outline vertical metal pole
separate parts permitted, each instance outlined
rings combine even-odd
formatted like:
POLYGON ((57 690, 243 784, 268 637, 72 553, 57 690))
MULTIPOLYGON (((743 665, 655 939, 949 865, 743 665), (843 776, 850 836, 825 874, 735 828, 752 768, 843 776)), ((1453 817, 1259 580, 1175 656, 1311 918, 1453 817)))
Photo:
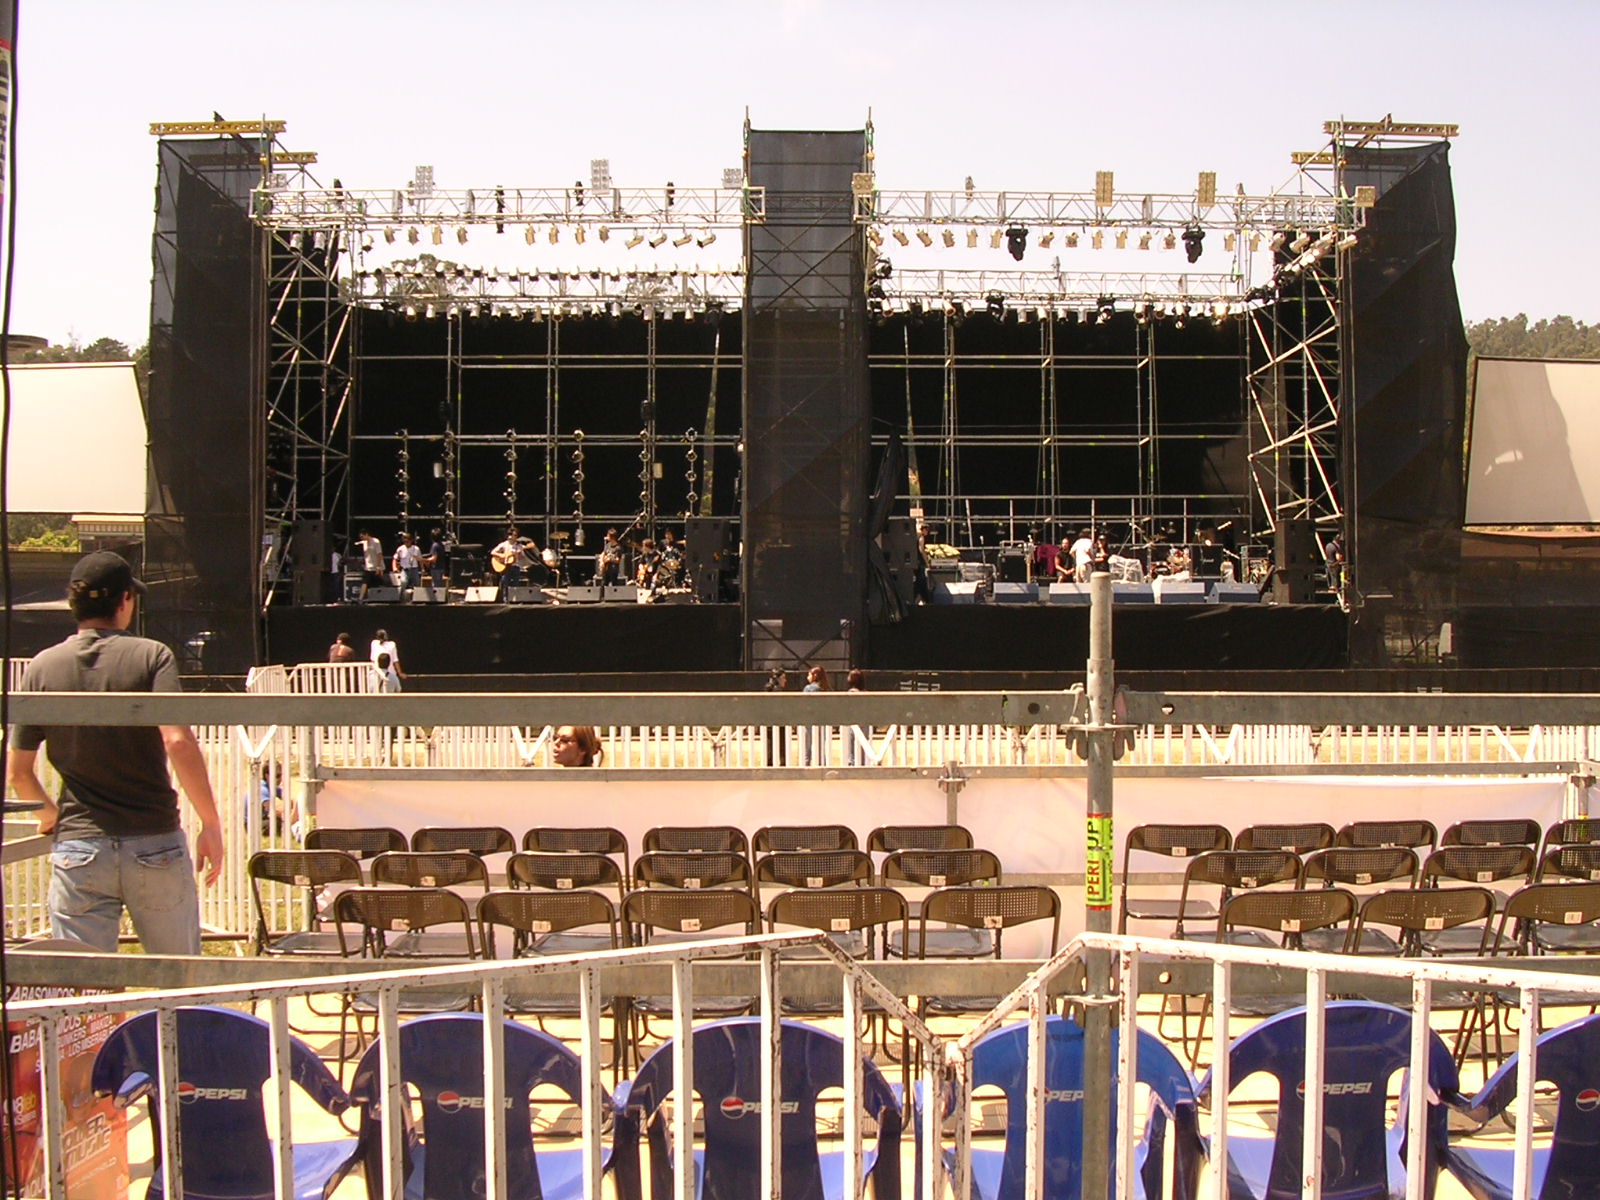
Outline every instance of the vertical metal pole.
POLYGON ((842 976, 842 1008, 846 1042, 845 1046, 846 1060, 843 1073, 844 1089, 844 1109, 841 1129, 844 1145, 844 1185, 842 1195, 845 1200, 859 1200, 862 1195, 863 1136, 862 1123, 864 1080, 863 1054, 861 1035, 864 1011, 860 978, 854 969, 847 969, 842 976))
POLYGON ((583 1200, 600 1200, 602 1172, 602 1105, 600 1023, 602 1005, 599 968, 588 965, 579 974, 583 1056, 580 1071, 582 1094, 582 1116, 583 1200))
POLYGON ((176 1200, 183 1199, 181 1137, 179 1109, 179 1086, 181 1078, 178 1048, 178 1013, 176 1009, 162 1008, 157 1013, 159 1098, 162 1114, 162 1148, 165 1195, 176 1200))
POLYGON ((673 1157, 675 1169, 675 1191, 680 1200, 694 1200, 696 1193, 694 1162, 694 1114, 693 995, 692 961, 682 957, 672 963, 673 993, 673 1072, 675 1107, 673 1157))
POLYGON ((1213 964, 1213 1021, 1211 1095, 1212 1131, 1209 1169, 1213 1196, 1228 1196, 1228 1095, 1232 1087, 1229 1030, 1231 1019, 1231 968, 1228 962, 1218 961, 1213 964))
MULTIPOLYGON (((1048 1076, 1046 1071, 1048 996, 1045 985, 1041 982, 1030 992, 1028 1001, 1027 1068, 1027 1107, 1025 1121, 1025 1164, 1023 1197, 1027 1200, 1043 1200, 1045 1176, 1044 1122, 1048 1076)), ((1087 1121, 1085 1121, 1085 1159, 1089 1159, 1087 1121)))
POLYGON ((1517 1117, 1513 1151, 1512 1200, 1528 1200, 1532 1196, 1533 1134, 1536 1117, 1534 1106, 1534 1094, 1537 1077, 1537 1046, 1540 1017, 1540 996, 1535 988, 1524 988, 1521 993, 1517 1083, 1517 1117))
POLYGON ((61 1075, 60 1017, 46 1017, 39 1024, 39 1062, 41 1077, 40 1137, 44 1148, 45 1187, 48 1200, 66 1200, 66 1169, 63 1139, 66 1127, 66 1118, 61 1075))
POLYGON ((505 1014, 504 984, 501 977, 489 976, 482 983, 484 1096, 485 1106, 484 1136, 486 1200, 507 1200, 506 1133, 507 1092, 504 1034, 505 1014))
MULTIPOLYGON (((1085 929, 1092 933, 1111 933, 1113 782, 1112 778, 1114 674, 1112 651, 1112 592, 1110 575, 1102 570, 1091 577, 1090 647, 1087 668, 1087 692, 1089 708, 1087 779, 1085 929)), ((1087 1008, 1084 1045, 1083 1200, 1107 1200, 1110 1181, 1110 1129, 1112 1058, 1110 1040, 1111 1010, 1106 1004, 1090 1004, 1087 1008)), ((1093 948, 1086 953, 1087 991, 1091 998, 1111 995, 1109 951, 1093 948)))
POLYGON ((1322 970, 1306 971, 1305 1053, 1302 1164, 1302 1200, 1320 1200, 1322 1192, 1322 1163, 1324 1132, 1324 1060, 1326 1041, 1326 979, 1322 970))
POLYGON ((269 1039, 271 1066, 272 1104, 276 1119, 276 1139, 272 1149, 274 1176, 274 1196, 281 1198, 294 1196, 293 1140, 292 1135, 292 1038, 288 1018, 289 997, 279 996, 269 1001, 269 1039))
POLYGON ((1426 1165, 1428 1128, 1432 1037, 1430 1022, 1432 995, 1432 980, 1420 977, 1413 980, 1412 1030, 1407 1102, 1408 1107, 1406 1200, 1425 1200, 1427 1192, 1426 1165))
POLYGON ((761 1128, 761 1196, 768 1200, 781 1200, 782 1167, 781 1096, 781 996, 777 978, 778 968, 776 952, 764 948, 760 953, 760 1021, 762 1054, 760 1074, 761 1128))
POLYGON ((1137 1019, 1138 1007, 1138 953, 1129 951, 1122 954, 1120 966, 1121 1009, 1117 1061, 1116 1140, 1115 1194, 1119 1196, 1132 1196, 1135 1165, 1135 1103, 1138 1078, 1139 1030, 1137 1019))
POLYGON ((399 989, 397 985, 384 985, 378 991, 379 1070, 381 1131, 381 1196, 388 1200, 402 1200, 404 1185, 404 1112, 407 1101, 402 1080, 399 1038, 399 989))

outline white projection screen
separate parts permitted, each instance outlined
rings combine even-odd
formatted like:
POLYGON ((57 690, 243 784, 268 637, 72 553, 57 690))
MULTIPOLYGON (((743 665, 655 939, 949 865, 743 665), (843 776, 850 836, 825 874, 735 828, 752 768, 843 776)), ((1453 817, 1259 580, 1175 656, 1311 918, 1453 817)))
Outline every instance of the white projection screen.
POLYGON ((1476 362, 1466 507, 1467 525, 1574 525, 1600 522, 1600 386, 1600 362, 1517 360, 1480 357, 1476 362))

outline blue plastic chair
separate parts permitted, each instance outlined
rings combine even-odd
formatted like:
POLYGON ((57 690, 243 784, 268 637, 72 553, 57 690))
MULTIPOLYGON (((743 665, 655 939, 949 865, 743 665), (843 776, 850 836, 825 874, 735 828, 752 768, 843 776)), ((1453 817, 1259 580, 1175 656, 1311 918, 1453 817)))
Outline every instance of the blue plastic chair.
MULTIPOLYGON (((479 1014, 440 1014, 414 1019, 399 1027, 401 1080, 417 1089, 421 1104, 420 1128, 406 1131, 405 1196, 410 1200, 476 1200, 486 1193, 483 1089, 483 1017, 479 1014)), ((516 1200, 575 1200, 583 1195, 582 1150, 535 1150, 531 1131, 530 1092, 541 1085, 554 1085, 576 1103, 582 1103, 581 1059, 559 1039, 508 1020, 504 1026, 505 1087, 507 1100, 505 1158, 509 1196, 516 1200)), ((349 1094, 363 1109, 360 1152, 371 1197, 381 1195, 380 1039, 367 1049, 356 1068, 349 1094)), ((610 1106, 610 1098, 602 1091, 602 1105, 610 1106)))
MULTIPOLYGON (((1137 1052, 1137 1079, 1150 1090, 1151 1116, 1137 1150, 1133 1196, 1163 1195, 1163 1151, 1168 1123, 1176 1130, 1174 1196, 1181 1200, 1195 1195, 1203 1158, 1193 1083, 1187 1071, 1159 1038, 1140 1030, 1137 1052)), ((1007 1105, 1006 1141, 1003 1150, 972 1149, 971 1200, 1020 1200, 1024 1196, 1025 1148, 1028 1091, 1026 1022, 992 1031, 973 1048, 973 1088, 996 1086, 1003 1092, 1007 1105)), ((1078 1200, 1082 1187, 1084 1031, 1072 1020, 1051 1015, 1046 1021, 1044 1185, 1046 1200, 1078 1200)), ((944 1152, 945 1169, 954 1171, 955 1150, 944 1152)), ((1120 1031, 1112 1031, 1112 1054, 1116 1055, 1120 1031)), ((1116 1144, 1115 1114, 1113 1110, 1111 1146, 1116 1144)), ((920 1142, 920 1122, 915 1129, 920 1142)))
MULTIPOLYGON (((1385 1117, 1389 1078, 1410 1063, 1411 1014, 1392 1006, 1360 1001, 1329 1002, 1325 1010, 1323 1200, 1364 1200, 1405 1196, 1405 1122, 1403 1114, 1391 1129, 1385 1117)), ((1251 1075, 1265 1073, 1277 1078, 1279 1089, 1275 1138, 1262 1138, 1228 1132, 1228 1196, 1233 1200, 1294 1200, 1301 1195, 1305 1014, 1303 1006, 1263 1022, 1235 1041, 1229 1055, 1231 1085, 1236 1089, 1251 1075)), ((1450 1052, 1436 1034, 1429 1033, 1429 1086, 1437 1096, 1456 1097, 1459 1078, 1450 1052)), ((1430 1107, 1425 1195, 1432 1196, 1447 1140, 1447 1109, 1437 1104, 1430 1107)), ((1208 1072, 1197 1092, 1202 1100, 1210 1093, 1211 1077, 1208 1072)))
MULTIPOLYGON (((737 1018, 698 1026, 693 1035, 694 1086, 701 1098, 704 1117, 703 1149, 696 1149, 696 1196, 708 1200, 748 1200, 760 1191, 760 1065, 764 1048, 759 1018, 737 1018)), ((799 1022, 783 1021, 780 1083, 783 1200, 835 1200, 843 1194, 843 1153, 819 1151, 815 1105, 821 1091, 843 1086, 845 1047, 842 1038, 799 1022)), ((638 1121, 642 1115, 648 1129, 652 1197, 675 1196, 672 1157, 662 1106, 672 1088, 672 1042, 659 1048, 641 1067, 626 1096, 627 1120, 617 1120, 617 1182, 621 1200, 640 1200, 638 1169, 622 1165, 627 1156, 637 1165, 638 1121)), ((901 1191, 900 1162, 901 1106, 888 1082, 870 1059, 863 1060, 863 1107, 879 1124, 877 1147, 863 1147, 863 1166, 876 1200, 898 1200, 901 1191)))
MULTIPOLYGON (((270 1029, 262 1020, 230 1009, 201 1007, 178 1010, 177 1018, 183 1190, 193 1200, 273 1200, 273 1147, 267 1133, 262 1089, 270 1073, 270 1029)), ((112 1032, 96 1055, 90 1082, 96 1094, 115 1096, 118 1106, 126 1107, 158 1090, 157 1014, 148 1011, 124 1022, 112 1032)), ((294 1144, 295 1196, 301 1200, 321 1200, 325 1188, 341 1179, 353 1163, 354 1139, 294 1144)), ((325 1110, 336 1115, 349 1107, 349 1098, 323 1062, 301 1040, 291 1040, 291 1078, 325 1110)), ((153 1101, 149 1107, 156 1168, 145 1196, 157 1199, 165 1194, 161 1168, 161 1106, 153 1101)))
MULTIPOLYGON (((1535 1147, 1532 1169, 1532 1195, 1543 1200, 1600 1196, 1600 1091, 1596 1090, 1600 1052, 1600 1016, 1588 1016, 1541 1035, 1537 1043, 1536 1078, 1558 1088, 1558 1108, 1548 1144, 1535 1147)), ((1513 1151, 1452 1146, 1446 1151, 1445 1166, 1472 1196, 1481 1200, 1508 1200, 1512 1193, 1513 1151)), ((1519 1055, 1511 1056, 1470 1103, 1469 1115, 1482 1122, 1501 1114, 1516 1097, 1519 1055)))

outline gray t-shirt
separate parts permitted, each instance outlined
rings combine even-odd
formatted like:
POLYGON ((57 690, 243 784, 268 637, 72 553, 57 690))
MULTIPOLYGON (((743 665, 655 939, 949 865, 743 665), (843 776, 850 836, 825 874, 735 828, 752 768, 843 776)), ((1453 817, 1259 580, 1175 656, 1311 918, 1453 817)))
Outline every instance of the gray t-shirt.
MULTIPOLYGON (((23 750, 37 750, 42 745, 63 781, 56 838, 105 836, 130 837, 175 831, 180 826, 176 795, 169 778, 167 758, 159 727, 59 726, 17 725, 11 730, 11 746, 23 750)), ((174 656, 164 644, 116 630, 84 629, 36 656, 25 671, 20 688, 23 692, 173 692, 182 691, 174 656)))

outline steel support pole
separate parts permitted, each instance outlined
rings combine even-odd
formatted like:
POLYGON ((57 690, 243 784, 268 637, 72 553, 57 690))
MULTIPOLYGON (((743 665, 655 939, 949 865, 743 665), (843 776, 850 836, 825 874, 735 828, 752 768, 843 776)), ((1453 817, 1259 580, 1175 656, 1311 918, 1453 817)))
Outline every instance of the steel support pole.
MULTIPOLYGON (((1090 648, 1087 669, 1088 695, 1085 929, 1093 933, 1112 932, 1111 898, 1112 894, 1114 693, 1112 646, 1112 592, 1110 575, 1102 570, 1091 576, 1090 648)), ((1106 1200, 1110 1193, 1110 1118, 1112 1099, 1111 1005, 1104 1002, 1112 994, 1110 952, 1098 948, 1086 954, 1086 1013, 1085 1038, 1083 1150, 1083 1200, 1106 1200)))

